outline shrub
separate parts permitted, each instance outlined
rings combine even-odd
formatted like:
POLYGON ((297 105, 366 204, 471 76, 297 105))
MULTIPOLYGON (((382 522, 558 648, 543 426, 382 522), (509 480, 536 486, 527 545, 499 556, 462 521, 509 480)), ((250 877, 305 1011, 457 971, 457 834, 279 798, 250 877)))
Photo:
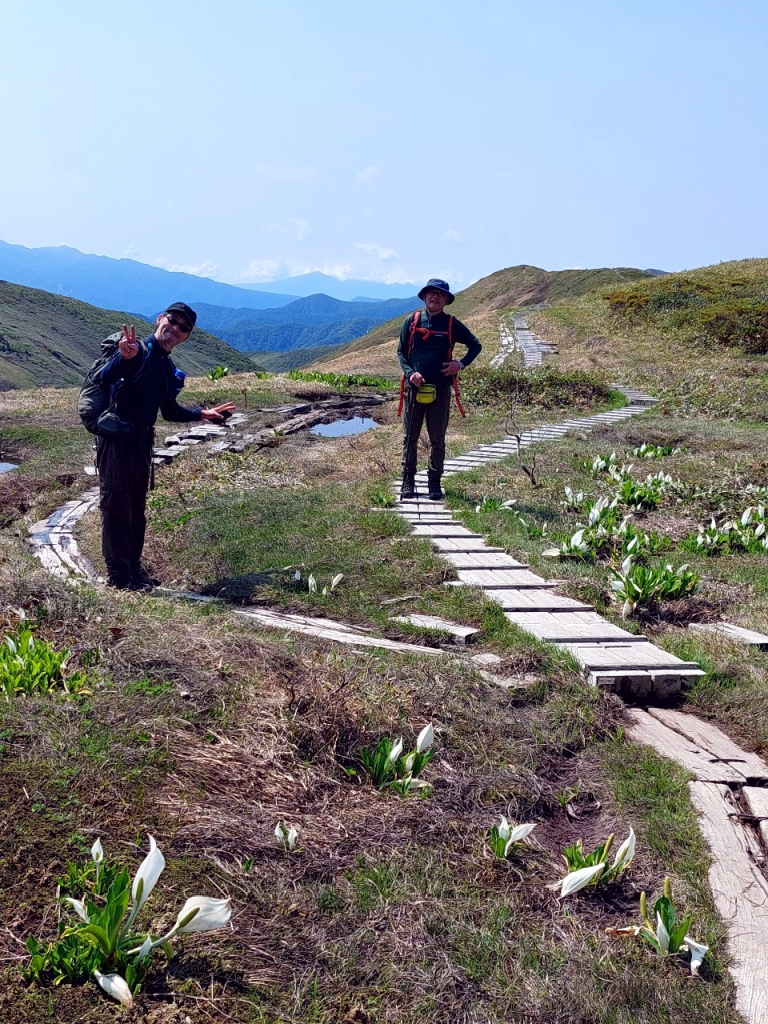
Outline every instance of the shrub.
POLYGON ((563 408, 573 406, 587 407, 602 402, 610 402, 616 405, 625 403, 625 397, 614 391, 604 382, 592 374, 581 371, 564 372, 550 367, 525 371, 505 368, 473 367, 462 377, 462 394, 479 405, 494 405, 508 407, 515 405, 531 405, 546 409, 563 408))

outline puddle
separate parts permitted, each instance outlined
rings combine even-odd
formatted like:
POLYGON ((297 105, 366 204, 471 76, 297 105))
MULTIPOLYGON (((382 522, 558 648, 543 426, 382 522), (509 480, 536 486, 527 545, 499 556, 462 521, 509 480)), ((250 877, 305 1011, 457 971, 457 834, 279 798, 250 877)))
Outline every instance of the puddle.
POLYGON ((361 433, 377 427, 377 422, 371 418, 357 416, 346 420, 339 420, 326 424, 319 424, 311 428, 311 434, 327 437, 334 437, 347 436, 361 433))
POLYGON ((7 462, 0 462, 0 474, 7 472, 13 469, 18 468, 16 464, 11 463, 7 462))

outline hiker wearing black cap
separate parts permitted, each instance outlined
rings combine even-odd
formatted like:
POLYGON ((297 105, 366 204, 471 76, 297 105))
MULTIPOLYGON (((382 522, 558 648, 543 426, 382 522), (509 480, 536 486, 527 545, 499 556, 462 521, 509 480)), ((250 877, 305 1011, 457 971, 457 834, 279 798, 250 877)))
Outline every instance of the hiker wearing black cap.
POLYGON ((418 440, 425 420, 430 444, 428 467, 428 493, 430 499, 439 500, 443 497, 441 481, 445 456, 445 439, 450 413, 451 389, 455 390, 458 404, 457 374, 474 360, 482 349, 479 341, 460 320, 445 313, 444 307, 453 303, 454 297, 447 283, 440 279, 430 279, 417 295, 426 307, 405 318, 401 330, 397 356, 403 373, 401 407, 404 411, 404 431, 401 498, 416 497, 415 481, 418 440), (453 357, 453 346, 457 343, 467 347, 467 353, 460 360, 453 357))
POLYGON ((102 551, 106 565, 109 585, 122 589, 141 590, 159 583, 141 565, 146 525, 145 509, 151 474, 155 424, 159 412, 170 422, 223 421, 235 408, 231 402, 209 409, 188 409, 179 405, 177 399, 184 383, 184 374, 176 368, 169 356, 173 349, 187 340, 196 322, 196 313, 185 303, 175 302, 159 315, 154 333, 137 342, 133 325, 123 327, 117 350, 101 371, 101 384, 110 388, 112 420, 116 427, 115 436, 107 436, 100 430, 97 442, 97 466, 99 475, 102 534, 102 551))

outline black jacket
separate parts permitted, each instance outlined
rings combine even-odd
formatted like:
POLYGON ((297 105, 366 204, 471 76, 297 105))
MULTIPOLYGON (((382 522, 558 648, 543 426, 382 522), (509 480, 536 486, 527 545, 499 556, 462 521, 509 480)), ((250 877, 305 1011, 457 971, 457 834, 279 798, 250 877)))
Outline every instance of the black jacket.
POLYGON ((140 351, 133 359, 125 360, 118 350, 101 372, 101 381, 112 388, 112 399, 118 396, 114 410, 117 415, 141 426, 152 427, 155 423, 159 413, 169 422, 188 422, 201 420, 200 409, 191 410, 179 405, 176 399, 184 385, 184 374, 176 368, 173 362, 156 341, 155 336, 151 335, 140 344, 140 351), (134 384, 129 384, 137 374, 141 375, 134 384))

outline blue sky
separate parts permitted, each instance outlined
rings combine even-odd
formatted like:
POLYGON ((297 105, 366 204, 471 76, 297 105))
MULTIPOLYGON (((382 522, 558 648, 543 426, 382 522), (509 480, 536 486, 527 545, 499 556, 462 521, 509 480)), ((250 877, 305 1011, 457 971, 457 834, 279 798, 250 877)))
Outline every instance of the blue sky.
POLYGON ((540 1, 467 0, 271 0, 112 0, 32 0, 4 6, 0 18, 0 85, 4 99, 0 135, 0 239, 29 246, 58 245, 196 272, 234 283, 265 281, 317 269, 343 277, 419 283, 437 274, 457 288, 505 266, 526 263, 550 269, 620 265, 678 270, 725 260, 767 255, 768 3, 751 0, 540 1))

